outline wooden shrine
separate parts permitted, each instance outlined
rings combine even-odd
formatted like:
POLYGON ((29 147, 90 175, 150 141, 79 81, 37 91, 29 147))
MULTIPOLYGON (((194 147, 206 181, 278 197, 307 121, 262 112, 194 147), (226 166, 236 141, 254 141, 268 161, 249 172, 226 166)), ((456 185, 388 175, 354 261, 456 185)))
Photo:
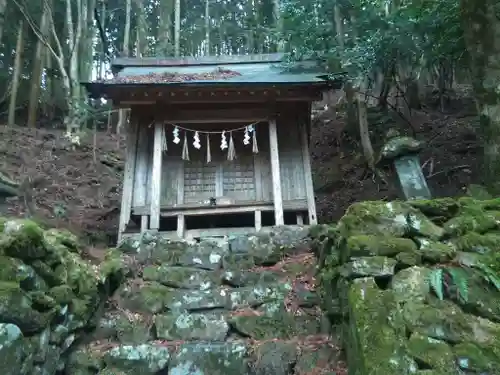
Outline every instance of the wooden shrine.
POLYGON ((286 224, 308 225, 317 223, 309 148, 309 131, 312 101, 321 100, 324 91, 340 88, 341 80, 327 80, 311 61, 285 68, 282 63, 283 54, 207 57, 195 59, 117 58, 111 66, 116 75, 111 81, 83 83, 92 98, 111 99, 115 108, 130 108, 130 116, 127 126, 127 145, 119 230, 119 239, 148 231, 158 231, 167 238, 196 238, 248 233, 286 224))

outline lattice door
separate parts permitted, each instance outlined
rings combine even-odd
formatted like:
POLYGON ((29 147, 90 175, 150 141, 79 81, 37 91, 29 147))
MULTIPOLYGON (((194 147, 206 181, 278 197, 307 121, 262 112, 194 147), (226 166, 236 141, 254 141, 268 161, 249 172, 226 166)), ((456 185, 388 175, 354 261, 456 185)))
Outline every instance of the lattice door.
POLYGON ((215 197, 216 193, 216 185, 215 181, 216 177, 216 165, 206 165, 205 163, 193 161, 184 163, 184 203, 196 203, 215 197))
POLYGON ((255 173, 253 159, 248 158, 248 159, 237 160, 224 164, 223 169, 223 192, 224 196, 233 198, 236 201, 244 201, 255 200, 255 173))

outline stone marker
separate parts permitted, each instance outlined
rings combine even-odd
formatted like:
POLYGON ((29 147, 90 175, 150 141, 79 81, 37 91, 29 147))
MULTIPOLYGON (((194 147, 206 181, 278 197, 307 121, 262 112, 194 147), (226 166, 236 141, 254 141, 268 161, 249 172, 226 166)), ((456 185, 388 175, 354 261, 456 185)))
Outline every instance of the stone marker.
POLYGON ((380 153, 379 163, 386 164, 393 163, 404 195, 407 200, 418 199, 429 199, 432 197, 421 167, 418 153, 422 150, 423 146, 422 142, 410 137, 402 136, 396 131, 390 130, 387 136, 387 140, 380 153))

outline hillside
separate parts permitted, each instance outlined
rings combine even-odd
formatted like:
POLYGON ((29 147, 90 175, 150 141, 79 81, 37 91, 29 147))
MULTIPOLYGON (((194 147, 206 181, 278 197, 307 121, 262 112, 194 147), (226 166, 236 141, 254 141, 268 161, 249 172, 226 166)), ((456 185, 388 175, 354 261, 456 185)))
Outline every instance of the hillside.
MULTIPOLYGON (((125 141, 115 135, 99 133, 94 136, 90 131, 83 139, 81 146, 74 149, 64 140, 62 132, 55 130, 0 126, 0 171, 16 181, 30 181, 25 197, 8 198, 6 202, 0 202, 0 213, 18 216, 28 215, 27 206, 32 206, 34 216, 39 222, 68 228, 90 237, 92 241, 114 242, 117 230, 125 141)), ((418 138, 427 142, 428 146, 421 159, 432 193, 436 196, 458 196, 470 183, 480 183, 478 172, 480 149, 473 127, 477 120, 470 109, 470 100, 453 105, 458 109, 445 115, 433 110, 421 111, 413 120, 413 130, 394 115, 386 115, 371 111, 370 118, 374 148, 378 149, 381 141, 374 135, 383 133, 387 128, 396 126, 408 133, 414 132, 418 138)), ((386 171, 390 183, 385 185, 373 180, 364 168, 355 139, 349 138, 349 130, 343 131, 341 145, 337 146, 337 129, 345 129, 345 119, 342 114, 333 119, 327 119, 328 123, 315 121, 313 125, 311 145, 313 156, 313 168, 320 222, 339 220, 348 206, 354 202, 366 200, 397 198, 399 187, 393 182, 390 170, 386 171)))

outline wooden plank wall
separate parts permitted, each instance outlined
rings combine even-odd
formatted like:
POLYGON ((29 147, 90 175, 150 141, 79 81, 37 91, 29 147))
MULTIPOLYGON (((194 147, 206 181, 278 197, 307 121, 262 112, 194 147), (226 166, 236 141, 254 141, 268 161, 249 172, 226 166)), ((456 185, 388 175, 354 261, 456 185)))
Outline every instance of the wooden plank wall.
MULTIPOLYGON (((231 197, 236 200, 245 200, 272 201, 272 184, 269 151, 269 132, 268 125, 264 123, 256 126, 259 154, 253 154, 251 145, 243 145, 243 132, 233 133, 237 159, 232 161, 227 160, 227 150, 220 151, 220 135, 210 135, 212 163, 206 164, 206 135, 201 136, 202 150, 196 150, 193 146, 192 132, 188 136, 190 162, 181 160, 183 139, 184 135, 181 130, 181 141, 178 145, 172 144, 172 129, 167 127, 168 149, 163 155, 162 164, 161 206, 169 206, 185 203, 192 203, 215 196, 231 197), (215 181, 216 174, 222 174, 222 184, 215 181), (187 176, 184 180, 177 178, 182 175, 187 176)), ((299 124, 292 121, 278 121, 278 138, 283 201, 306 199, 306 187, 304 175, 304 167, 301 146, 301 136, 299 124)), ((149 206, 150 202, 149 189, 151 185, 152 152, 153 146, 153 128, 141 123, 139 131, 133 194, 133 207, 149 206)))

